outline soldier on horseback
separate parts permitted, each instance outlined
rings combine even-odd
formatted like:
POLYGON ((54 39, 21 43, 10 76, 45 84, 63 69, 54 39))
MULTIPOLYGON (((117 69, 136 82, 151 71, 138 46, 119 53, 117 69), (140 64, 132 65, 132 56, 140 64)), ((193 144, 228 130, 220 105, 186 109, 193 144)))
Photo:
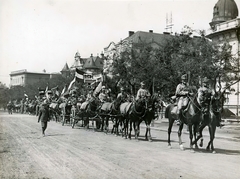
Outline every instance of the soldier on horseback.
POLYGON ((145 98, 149 98, 151 95, 149 91, 145 88, 145 83, 143 82, 139 83, 141 84, 141 86, 137 93, 136 100, 143 98, 144 99, 145 98))
POLYGON ((183 108, 184 107, 186 107, 189 101, 188 96, 189 92, 190 93, 187 83, 187 74, 185 74, 181 76, 181 83, 177 85, 176 91, 175 94, 177 102, 177 107, 176 114, 178 117, 179 120, 179 115, 183 108))
POLYGON ((121 91, 117 96, 117 100, 118 98, 121 102, 122 103, 129 101, 129 96, 126 92, 124 87, 121 87, 120 90, 121 91))
MULTIPOLYGON (((203 116, 209 114, 211 100, 215 93, 210 87, 210 81, 207 77, 203 78, 202 82, 202 86, 198 89, 198 94, 197 99, 199 104, 200 104, 203 116)), ((221 119, 219 120, 217 120, 217 125, 218 127, 223 126, 221 123, 221 119)))
POLYGON ((202 86, 198 89, 198 95, 197 99, 201 107, 202 111, 202 112, 204 115, 208 113, 206 112, 209 112, 209 110, 211 98, 213 96, 213 92, 210 88, 209 83, 209 79, 205 77, 202 82, 202 86))
POLYGON ((109 101, 109 97, 107 93, 106 87, 104 86, 103 85, 100 93, 98 97, 101 102, 101 103, 108 102, 109 101))

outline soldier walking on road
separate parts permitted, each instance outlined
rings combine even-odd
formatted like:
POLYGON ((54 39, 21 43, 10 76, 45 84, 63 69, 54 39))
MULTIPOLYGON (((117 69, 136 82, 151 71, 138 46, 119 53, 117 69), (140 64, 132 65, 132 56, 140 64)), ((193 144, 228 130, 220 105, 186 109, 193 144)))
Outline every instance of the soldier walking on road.
POLYGON ((45 129, 46 131, 48 121, 50 120, 49 109, 47 102, 47 100, 44 100, 41 106, 40 107, 38 119, 38 124, 41 120, 42 132, 43 138, 45 135, 45 129))

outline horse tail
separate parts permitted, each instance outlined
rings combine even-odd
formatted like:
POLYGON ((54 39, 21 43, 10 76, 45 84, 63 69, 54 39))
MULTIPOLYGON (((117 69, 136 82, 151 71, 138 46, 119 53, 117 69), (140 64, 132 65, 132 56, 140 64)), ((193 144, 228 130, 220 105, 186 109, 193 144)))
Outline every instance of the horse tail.
POLYGON ((171 107, 171 105, 168 105, 165 110, 165 118, 169 118, 169 114, 171 107))

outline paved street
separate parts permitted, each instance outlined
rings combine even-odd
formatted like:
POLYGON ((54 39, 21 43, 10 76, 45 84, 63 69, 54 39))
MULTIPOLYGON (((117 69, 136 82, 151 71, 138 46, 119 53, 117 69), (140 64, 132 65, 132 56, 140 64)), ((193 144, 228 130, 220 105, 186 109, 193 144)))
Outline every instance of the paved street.
MULTIPOLYGON (((216 137, 214 143, 217 153, 213 154, 205 150, 205 148, 196 149, 194 153, 190 152, 188 134, 185 127, 183 133, 184 151, 180 151, 177 140, 177 124, 174 125, 172 137, 172 150, 167 147, 167 119, 156 120, 152 129, 153 142, 144 141, 144 125, 141 126, 140 141, 125 139, 101 132, 93 131, 91 128, 87 130, 77 126, 73 129, 68 124, 64 126, 53 121, 49 122, 46 138, 41 136, 41 128, 40 123, 37 123, 37 117, 23 114, 15 114, 11 115, 1 112, 0 115, 0 139, 1 143, 0 150, 0 178, 18 178, 22 179, 35 178, 71 179, 84 178, 97 179, 108 178, 127 179, 164 178, 171 179, 182 178, 193 179, 191 178, 203 179, 210 178, 215 179, 224 178, 233 179, 240 178, 239 166, 240 162, 240 135, 239 124, 227 124, 221 129, 217 128, 216 137)), ((207 129, 204 133, 204 148, 209 139, 207 129)))

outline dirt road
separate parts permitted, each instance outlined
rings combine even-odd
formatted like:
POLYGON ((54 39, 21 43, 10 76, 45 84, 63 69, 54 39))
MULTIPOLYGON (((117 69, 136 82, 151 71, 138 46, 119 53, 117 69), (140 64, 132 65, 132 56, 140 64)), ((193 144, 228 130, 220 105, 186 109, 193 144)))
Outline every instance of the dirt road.
MULTIPOLYGON (((167 147, 167 139, 166 124, 162 123, 158 124, 160 129, 155 125, 156 130, 152 130, 153 142, 143 141, 143 135, 146 129, 141 129, 141 136, 139 141, 125 139, 109 134, 107 135, 102 132, 96 132, 84 129, 77 126, 73 129, 69 125, 63 126, 60 123, 50 122, 47 131, 47 136, 42 138, 40 123, 37 123, 37 117, 28 115, 18 114, 9 115, 6 113, 0 113, 0 178, 13 179, 17 178, 22 179, 46 178, 57 179, 142 179, 175 179, 179 178, 190 179, 204 179, 208 178, 215 179, 235 179, 240 178, 240 139, 240 131, 236 134, 231 132, 233 129, 226 127, 227 137, 219 137, 224 129, 218 129, 215 142, 216 154, 209 153, 204 149, 199 149, 194 153, 190 152, 188 135, 184 133, 183 138, 185 150, 181 151, 178 146, 176 133, 172 133, 172 150, 167 147)), ((205 143, 209 138, 205 137, 205 143)))

